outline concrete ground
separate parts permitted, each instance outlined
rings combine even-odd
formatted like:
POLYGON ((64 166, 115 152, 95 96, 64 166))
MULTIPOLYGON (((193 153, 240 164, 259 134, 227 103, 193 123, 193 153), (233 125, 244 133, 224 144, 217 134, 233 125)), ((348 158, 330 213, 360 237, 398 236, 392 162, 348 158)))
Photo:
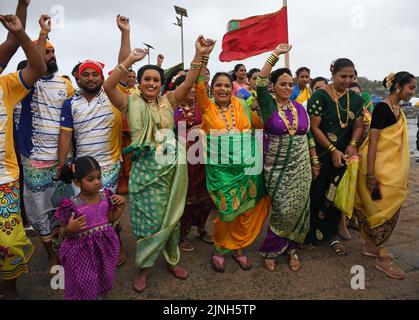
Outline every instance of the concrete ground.
MULTIPOLYGON (((118 270, 116 282, 109 298, 117 300, 157 299, 180 300, 198 299, 219 300, 230 299, 245 300, 311 299, 419 299, 419 173, 419 163, 412 162, 409 196, 402 210, 401 217, 390 242, 390 250, 396 257, 396 262, 408 273, 404 281, 390 279, 386 275, 374 268, 374 259, 361 256, 361 242, 357 231, 350 229, 354 239, 344 243, 353 251, 349 257, 338 257, 327 247, 321 246, 312 252, 299 252, 302 268, 297 274, 289 270, 287 257, 281 257, 278 261, 276 272, 270 273, 263 268, 263 260, 257 253, 257 249, 266 233, 266 226, 256 241, 247 251, 253 264, 252 270, 248 272, 242 271, 234 260, 227 256, 225 273, 220 274, 213 271, 210 262, 212 247, 192 236, 190 238, 196 250, 182 253, 181 265, 186 266, 190 276, 186 281, 177 280, 167 272, 163 258, 159 258, 148 281, 149 288, 140 295, 132 291, 132 281, 137 270, 134 265, 135 249, 135 239, 130 231, 129 215, 126 211, 122 220, 124 230, 122 234, 127 254, 127 262, 118 270), (365 269, 365 290, 355 290, 351 288, 351 279, 356 275, 351 273, 351 268, 358 265, 365 269)), ((48 300, 63 299, 63 290, 51 290, 50 279, 46 273, 47 265, 46 253, 38 239, 31 238, 36 247, 36 251, 30 263, 30 272, 19 279, 18 287, 22 299, 44 299, 48 300)), ((212 219, 209 219, 208 230, 212 228, 212 219)))

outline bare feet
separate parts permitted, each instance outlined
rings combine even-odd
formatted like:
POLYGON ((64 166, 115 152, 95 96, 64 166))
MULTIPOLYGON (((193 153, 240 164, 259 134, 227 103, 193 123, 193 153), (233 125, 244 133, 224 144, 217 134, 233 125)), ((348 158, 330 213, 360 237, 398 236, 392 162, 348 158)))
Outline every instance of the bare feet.
POLYGON ((146 289, 147 285, 147 279, 148 273, 146 269, 142 269, 144 270, 140 270, 134 281, 133 286, 134 291, 138 292, 136 293, 141 293, 146 289))
POLYGON ((184 280, 187 278, 188 274, 186 268, 179 266, 171 266, 167 265, 169 272, 173 274, 176 278, 183 280, 184 280))
POLYGON ((290 269, 294 272, 296 272, 300 270, 301 268, 301 264, 299 260, 298 255, 294 253, 289 255, 289 263, 290 269))
POLYGON ((265 267, 265 269, 271 272, 274 272, 276 265, 275 259, 264 259, 265 267))

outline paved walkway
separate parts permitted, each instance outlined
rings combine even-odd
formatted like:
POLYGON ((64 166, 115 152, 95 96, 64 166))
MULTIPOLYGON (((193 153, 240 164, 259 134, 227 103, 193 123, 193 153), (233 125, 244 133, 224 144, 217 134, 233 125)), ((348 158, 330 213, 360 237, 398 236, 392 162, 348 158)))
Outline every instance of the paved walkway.
MULTIPOLYGON (((402 281, 391 279, 374 268, 374 259, 361 256, 361 242, 357 231, 351 230, 354 240, 345 243, 353 253, 347 257, 338 257, 328 247, 320 246, 313 252, 299 252, 303 268, 297 273, 293 273, 288 267, 287 257, 280 257, 276 272, 270 273, 263 268, 263 261, 256 251, 266 232, 266 226, 252 247, 248 249, 250 259, 254 263, 251 271, 244 273, 230 256, 226 260, 226 270, 224 274, 214 273, 209 262, 212 247, 191 236, 195 251, 182 254, 181 264, 187 266, 190 276, 186 281, 178 280, 168 273, 162 258, 158 260, 149 279, 149 287, 143 294, 137 294, 131 289, 132 281, 136 271, 134 266, 135 240, 130 231, 128 211, 123 215, 122 224, 124 228, 123 239, 127 253, 127 262, 118 271, 116 284, 109 298, 129 300, 142 299, 270 299, 412 299, 419 299, 419 164, 412 162, 409 197, 405 204, 397 227, 390 243, 390 251, 396 256, 397 262, 407 273, 406 279, 402 281), (365 271, 365 290, 355 290, 351 288, 351 279, 355 276, 351 272, 351 267, 361 265, 365 271)), ((19 290, 23 299, 63 299, 63 291, 51 289, 50 280, 46 272, 47 264, 46 255, 38 239, 32 238, 37 249, 30 263, 30 273, 22 277, 19 282, 19 290)))

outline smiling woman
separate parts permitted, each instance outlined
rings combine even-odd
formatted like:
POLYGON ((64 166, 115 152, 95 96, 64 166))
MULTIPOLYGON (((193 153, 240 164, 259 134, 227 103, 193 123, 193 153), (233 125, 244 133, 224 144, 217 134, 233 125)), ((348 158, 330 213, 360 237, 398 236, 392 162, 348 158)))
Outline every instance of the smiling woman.
POLYGON ((214 237, 215 251, 212 257, 212 265, 215 271, 224 273, 224 255, 229 252, 234 251, 233 256, 242 270, 250 270, 251 264, 247 256, 243 253, 243 249, 251 245, 258 235, 269 212, 270 202, 264 183, 262 170, 255 172, 247 171, 255 165, 262 167, 261 151, 252 132, 253 129, 263 129, 263 123, 244 101, 233 95, 233 81, 230 75, 226 73, 217 73, 211 83, 213 99, 208 98, 205 81, 206 68, 202 67, 200 76, 195 86, 195 90, 199 109, 203 119, 202 128, 207 134, 207 152, 209 160, 206 165, 207 188, 218 212, 214 227, 214 237), (230 145, 243 146, 237 154, 235 148, 228 148, 227 152, 217 146, 230 145), (228 164, 219 163, 218 158, 222 155, 228 159, 228 164), (250 159, 249 157, 252 152, 256 152, 256 159, 250 159), (244 159, 238 163, 234 160, 237 155, 244 159), (248 154, 245 150, 252 150, 248 154))
POLYGON ((303 244, 309 229, 310 187, 312 176, 318 174, 318 161, 314 147, 309 150, 309 118, 307 112, 300 103, 290 100, 294 84, 290 69, 281 68, 271 73, 270 80, 274 86, 275 99, 270 95, 268 87, 268 77, 279 56, 290 51, 291 46, 283 43, 276 48, 263 67, 257 80, 257 86, 258 98, 265 126, 265 157, 264 172, 266 185, 272 200, 272 211, 270 217, 268 234, 259 249, 260 253, 265 259, 265 268, 272 272, 275 268, 275 258, 284 253, 288 254, 291 271, 297 272, 300 268, 300 263, 296 252, 298 243, 303 244), (312 158, 313 169, 310 164, 310 153, 312 158))
POLYGON ((141 292, 146 289, 149 269, 153 266, 157 258, 163 253, 169 270, 176 278, 185 279, 188 275, 185 268, 178 266, 180 259, 179 241, 180 219, 184 210, 188 184, 188 177, 186 161, 183 148, 177 145, 174 133, 174 110, 186 97, 189 93, 199 72, 203 53, 214 48, 214 42, 201 36, 195 42, 195 55, 194 60, 184 82, 173 91, 164 96, 159 96, 164 78, 163 71, 159 66, 147 65, 141 68, 138 72, 139 91, 127 96, 118 91, 117 86, 122 77, 127 74, 132 64, 143 59, 147 54, 147 50, 135 49, 115 69, 104 85, 104 89, 112 103, 123 112, 127 112, 133 141, 126 151, 133 152, 132 163, 129 185, 131 225, 133 232, 137 239, 136 265, 140 270, 133 284, 134 291, 141 292), (175 151, 170 153, 169 148, 175 151))
POLYGON ((377 105, 372 114, 371 128, 369 136, 360 149, 361 161, 357 184, 357 196, 355 206, 355 212, 361 227, 361 233, 365 242, 363 250, 364 255, 377 257, 375 266, 390 277, 400 279, 405 278, 405 273, 394 264, 394 259, 388 252, 387 243, 397 223, 402 205, 407 196, 410 165, 408 136, 406 116, 400 106, 401 101, 409 101, 413 96, 417 86, 417 82, 414 76, 407 72, 400 72, 396 74, 390 74, 383 82, 383 86, 390 90, 389 97, 377 105))
POLYGON ((363 132, 363 97, 348 89, 355 73, 355 67, 352 61, 345 58, 341 58, 332 63, 331 68, 333 83, 315 92, 308 101, 307 109, 311 120, 311 130, 316 141, 316 148, 321 166, 318 178, 312 182, 311 195, 310 231, 306 241, 311 244, 318 240, 323 240, 339 255, 347 255, 349 251, 336 239, 341 212, 333 206, 335 189, 346 169, 345 163, 351 157, 357 154, 358 142, 363 132))

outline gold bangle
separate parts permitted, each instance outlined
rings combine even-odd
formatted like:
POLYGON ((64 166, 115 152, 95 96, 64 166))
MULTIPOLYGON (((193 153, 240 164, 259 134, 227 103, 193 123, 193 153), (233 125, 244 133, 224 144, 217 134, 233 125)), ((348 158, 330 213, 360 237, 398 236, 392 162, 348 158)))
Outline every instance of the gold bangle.
POLYGON ((117 68, 120 72, 124 74, 128 74, 128 70, 123 66, 120 64, 116 66, 118 67, 117 68))
POLYGON ((332 144, 328 147, 328 151, 331 153, 336 150, 336 147, 332 144))
POLYGON ((357 147, 358 147, 357 142, 357 141, 353 139, 352 141, 351 139, 350 145, 357 147))
POLYGON ((270 65, 275 66, 278 61, 279 61, 279 57, 277 56, 273 53, 272 53, 267 60, 267 63, 272 64, 270 65))
POLYGON ((39 34, 41 37, 41 35, 45 35, 46 37, 47 33, 47 32, 43 30, 41 30, 39 34))
POLYGON ((203 67, 207 67, 209 60, 209 56, 202 56, 202 58, 201 63, 203 67))
POLYGON ((199 63, 191 62, 191 69, 192 69, 196 70, 201 68, 201 63, 199 63))

